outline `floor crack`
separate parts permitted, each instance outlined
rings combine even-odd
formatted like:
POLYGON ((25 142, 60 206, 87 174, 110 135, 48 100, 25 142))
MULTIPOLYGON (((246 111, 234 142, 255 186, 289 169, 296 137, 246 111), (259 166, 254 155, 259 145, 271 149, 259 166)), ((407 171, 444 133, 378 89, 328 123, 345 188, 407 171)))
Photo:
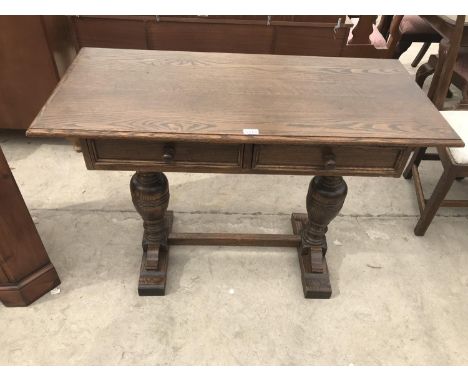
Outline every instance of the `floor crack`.
MULTIPOLYGON (((200 215, 204 215, 249 216, 290 216, 292 212, 290 213, 280 212, 272 213, 256 211, 252 212, 240 212, 218 211, 208 210, 210 211, 194 211, 172 210, 175 214, 200 215)), ((95 209, 84 209, 62 208, 30 208, 30 212, 69 212, 92 213, 133 213, 137 214, 136 210, 130 209, 117 210, 95 209)), ((420 214, 344 214, 340 213, 337 217, 356 218, 419 218, 420 214)), ((468 218, 468 215, 455 214, 457 215, 438 214, 437 217, 464 218, 468 218)), ((297 213, 302 211, 293 211, 297 213)), ((305 213, 305 209, 301 212, 305 213)))

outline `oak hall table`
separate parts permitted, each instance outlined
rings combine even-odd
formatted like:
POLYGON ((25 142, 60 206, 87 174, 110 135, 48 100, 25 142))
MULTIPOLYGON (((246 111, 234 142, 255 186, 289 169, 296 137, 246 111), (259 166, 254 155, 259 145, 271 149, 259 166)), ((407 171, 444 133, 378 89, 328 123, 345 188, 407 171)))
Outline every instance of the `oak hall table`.
POLYGON ((460 139, 397 60, 239 54, 125 50, 84 48, 28 131, 28 136, 80 138, 87 169, 136 171, 130 182, 132 200, 143 221, 143 254, 138 290, 140 295, 164 295, 170 244, 256 245, 297 247, 304 294, 308 298, 330 298, 331 289, 325 256, 327 249, 325 233, 329 224, 340 211, 347 193, 347 186, 342 176, 378 176, 399 177, 410 153, 414 148, 432 146, 464 146, 460 139), (171 232, 173 214, 167 211, 170 190, 164 171, 194 172, 316 175, 310 183, 306 199, 307 214, 292 214, 293 235, 245 234, 188 234, 171 232))

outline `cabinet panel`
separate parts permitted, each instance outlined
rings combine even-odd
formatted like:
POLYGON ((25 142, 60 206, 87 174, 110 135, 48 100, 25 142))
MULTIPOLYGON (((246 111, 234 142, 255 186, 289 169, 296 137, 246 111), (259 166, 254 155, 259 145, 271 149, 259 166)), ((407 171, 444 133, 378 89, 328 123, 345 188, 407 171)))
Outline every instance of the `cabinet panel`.
POLYGON ((103 18, 81 16, 73 18, 75 25, 75 29, 80 47, 92 47, 132 49, 147 49, 145 26, 145 22, 140 19, 133 19, 111 18, 107 17, 103 18))
POLYGON ((238 25, 214 23, 168 22, 160 22, 148 24, 148 39, 149 49, 211 52, 242 53, 271 53, 273 30, 265 25, 238 25))

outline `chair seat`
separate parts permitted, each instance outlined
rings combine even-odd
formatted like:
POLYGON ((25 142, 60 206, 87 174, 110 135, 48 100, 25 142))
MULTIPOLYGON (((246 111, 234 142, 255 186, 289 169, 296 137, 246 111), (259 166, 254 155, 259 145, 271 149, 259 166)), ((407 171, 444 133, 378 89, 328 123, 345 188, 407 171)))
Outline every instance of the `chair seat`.
POLYGON ((465 143, 466 146, 462 148, 448 148, 454 160, 458 164, 468 164, 468 111, 441 111, 442 115, 465 143))
MULTIPOLYGON (((376 48, 383 49, 387 47, 387 43, 385 39, 378 29, 374 23, 373 27, 373 31, 369 37, 371 44, 376 48)), ((354 28, 357 24, 359 19, 357 18, 352 18, 351 20, 354 24, 353 28, 350 29, 348 37, 348 44, 352 37, 353 37, 352 32, 354 28)))
POLYGON ((401 33, 410 34, 433 34, 437 35, 437 32, 432 28, 430 24, 420 17, 415 15, 407 15, 403 17, 399 27, 401 32, 401 33))
POLYGON ((408 15, 403 17, 399 27, 401 35, 401 39, 406 41, 419 42, 440 42, 441 36, 432 28, 430 24, 420 17, 415 15, 408 15))
POLYGON ((455 65, 454 69, 459 75, 464 77, 468 79, 468 47, 460 47, 460 48, 455 65))

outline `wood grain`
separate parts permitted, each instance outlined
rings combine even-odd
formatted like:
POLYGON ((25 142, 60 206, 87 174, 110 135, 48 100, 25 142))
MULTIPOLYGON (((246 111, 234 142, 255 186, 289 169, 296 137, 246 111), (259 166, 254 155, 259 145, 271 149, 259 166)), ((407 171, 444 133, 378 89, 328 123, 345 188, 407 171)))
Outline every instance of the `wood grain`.
POLYGON ((76 54, 74 50, 67 18, 63 16, 10 16, 0 15, 0 129, 15 129, 26 130, 51 94, 63 73, 70 64, 76 54))
POLYGON ((399 62, 392 60, 216 53, 124 50, 83 48, 71 68, 28 131, 28 135, 90 138, 165 139, 192 141, 213 141, 253 143, 280 142, 310 143, 375 144, 418 146, 463 146, 463 142, 440 115, 399 62), (243 128, 256 128, 261 132, 258 136, 243 136, 243 128))

